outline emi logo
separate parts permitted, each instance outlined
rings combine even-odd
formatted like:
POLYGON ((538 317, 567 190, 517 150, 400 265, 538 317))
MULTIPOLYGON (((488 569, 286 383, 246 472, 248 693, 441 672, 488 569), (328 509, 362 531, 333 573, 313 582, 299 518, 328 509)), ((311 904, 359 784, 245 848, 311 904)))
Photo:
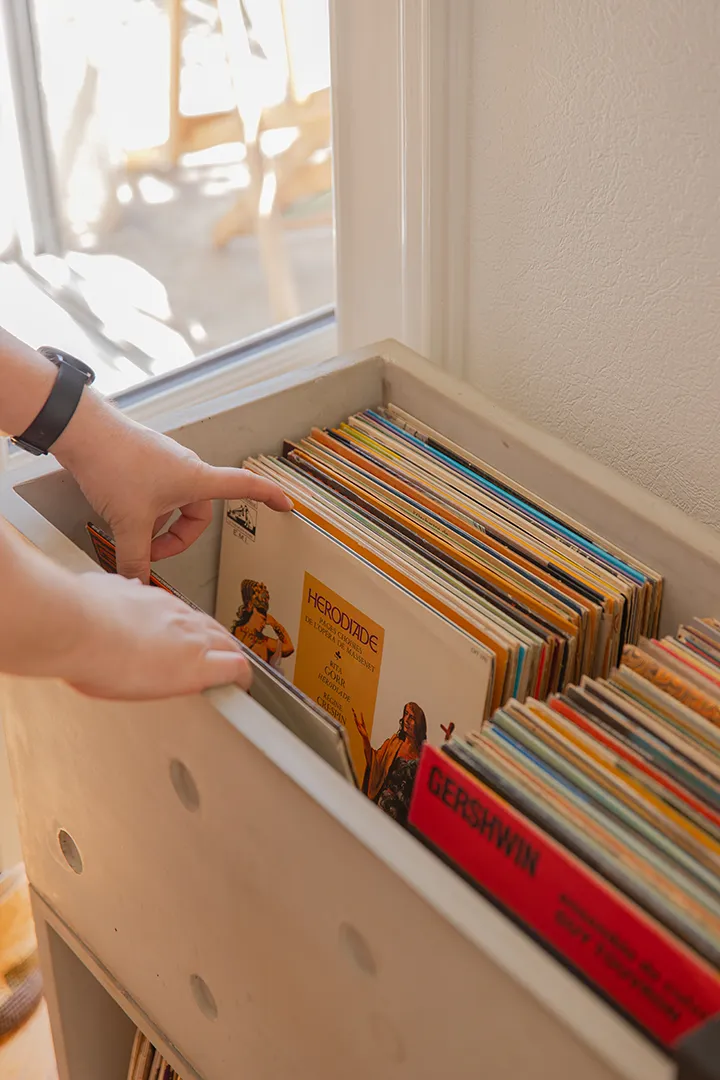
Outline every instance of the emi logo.
POLYGON ((227 511, 227 517, 235 528, 234 530, 236 535, 241 535, 240 530, 249 538, 254 541, 256 535, 257 513, 257 503, 253 501, 247 500, 233 507, 227 511))

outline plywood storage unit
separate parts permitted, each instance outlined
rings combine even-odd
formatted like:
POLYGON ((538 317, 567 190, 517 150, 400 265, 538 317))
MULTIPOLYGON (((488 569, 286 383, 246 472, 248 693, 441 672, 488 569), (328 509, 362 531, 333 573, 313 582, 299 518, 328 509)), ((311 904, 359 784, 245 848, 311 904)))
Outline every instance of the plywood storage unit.
MULTIPOLYGON (((465 1080, 611 1080, 660 1080, 697 1074, 665 1056, 485 899, 345 782, 253 701, 232 687, 158 704, 119 704, 89 700, 54 682, 7 680, 5 718, 26 863, 32 888, 61 1080, 124 1080, 135 1026, 139 1025, 186 1080, 465 1080)), ((163 420, 162 427, 213 464, 240 464, 247 454, 279 451, 283 437, 300 437, 314 425, 329 425, 362 408, 393 400, 666 574, 665 631, 692 614, 720 613, 720 537, 615 474, 505 413, 482 396, 394 342, 385 343, 238 392, 163 420)), ((14 469, 5 474, 1 510, 26 537, 59 561, 78 570, 93 568, 83 528, 91 512, 70 476, 34 460, 25 475, 14 469)), ((221 507, 212 526, 191 551, 164 565, 164 574, 195 602, 212 609, 219 547, 221 507)))

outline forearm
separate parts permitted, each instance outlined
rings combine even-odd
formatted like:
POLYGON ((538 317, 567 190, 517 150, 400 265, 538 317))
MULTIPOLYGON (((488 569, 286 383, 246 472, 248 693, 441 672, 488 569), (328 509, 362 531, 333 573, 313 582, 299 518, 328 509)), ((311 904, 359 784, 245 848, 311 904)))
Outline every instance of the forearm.
POLYGON ((2 389, 0 396, 0 431, 12 436, 21 434, 29 425, 45 403, 55 382, 57 370, 50 361, 0 328, 0 385, 2 389))
MULTIPOLYGON (((57 368, 50 360, 0 328, 0 431, 13 437, 23 433, 40 411, 47 400, 57 377, 57 368)), ((91 453, 101 435, 108 437, 113 427, 122 425, 126 427, 130 424, 95 391, 89 388, 84 391, 75 413, 51 450, 62 464, 71 467, 72 463, 91 453)))
POLYGON ((72 674, 75 654, 81 645, 85 620, 76 576, 54 563, 27 542, 0 520, 0 673, 65 678, 72 674))

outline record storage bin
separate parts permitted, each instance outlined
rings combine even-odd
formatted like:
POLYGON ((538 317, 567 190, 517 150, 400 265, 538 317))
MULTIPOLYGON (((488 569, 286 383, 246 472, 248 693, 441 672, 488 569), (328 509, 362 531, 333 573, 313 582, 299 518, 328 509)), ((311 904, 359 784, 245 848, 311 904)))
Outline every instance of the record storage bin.
MULTIPOLYGON (((515 924, 345 782, 252 700, 233 687, 151 705, 92 701, 55 682, 6 678, 3 687, 7 737, 61 1080, 124 1080, 137 1024, 186 1080, 425 1080, 449 1077, 491 1080, 668 1080, 702 1075, 662 1053, 515 924)), ((388 341, 164 417, 159 425, 214 464, 240 464, 248 454, 279 452, 283 438, 296 438, 364 408, 393 401, 666 575, 663 632, 695 614, 720 614, 720 536, 592 460, 516 419, 398 343, 388 341)), ((73 480, 51 463, 34 461, 3 476, 1 512, 33 543, 74 570, 94 568, 83 526, 93 516, 73 480)), ((190 551, 161 565, 161 573, 193 600, 212 611, 222 515, 219 505, 211 528, 190 551)))

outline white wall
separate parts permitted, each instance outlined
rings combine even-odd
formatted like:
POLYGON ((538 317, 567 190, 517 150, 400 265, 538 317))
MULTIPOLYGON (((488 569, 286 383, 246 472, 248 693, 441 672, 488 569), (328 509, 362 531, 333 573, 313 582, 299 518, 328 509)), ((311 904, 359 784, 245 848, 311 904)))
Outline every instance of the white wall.
POLYGON ((619 469, 701 519, 720 526, 720 2, 710 0, 475 0, 471 160, 469 376, 492 397, 619 469))

